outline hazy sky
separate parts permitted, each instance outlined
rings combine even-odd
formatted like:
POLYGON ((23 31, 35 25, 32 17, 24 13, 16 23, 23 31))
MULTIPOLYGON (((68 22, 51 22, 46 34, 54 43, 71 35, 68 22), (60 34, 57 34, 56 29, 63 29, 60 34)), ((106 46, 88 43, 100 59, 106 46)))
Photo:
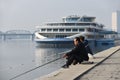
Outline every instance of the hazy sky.
POLYGON ((32 31, 35 29, 35 26, 40 25, 46 22, 56 22, 60 21, 61 23, 61 18, 66 16, 73 15, 78 15, 82 16, 84 15, 91 16, 95 16, 98 23, 102 23, 107 27, 110 29, 111 27, 111 18, 112 12, 119 10, 120 12, 120 0, 0 0, 0 31, 3 31, 15 29, 24 29, 32 31))

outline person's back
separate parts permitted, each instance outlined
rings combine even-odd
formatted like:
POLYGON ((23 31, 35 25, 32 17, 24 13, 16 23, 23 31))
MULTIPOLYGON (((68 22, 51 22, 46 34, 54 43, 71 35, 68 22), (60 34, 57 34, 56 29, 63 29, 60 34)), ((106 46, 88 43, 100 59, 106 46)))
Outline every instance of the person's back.
POLYGON ((88 47, 88 40, 84 40, 83 42, 86 48, 87 45, 88 47))
POLYGON ((81 41, 82 41, 85 46, 87 53, 91 54, 94 59, 93 53, 90 47, 89 46, 88 40, 85 40, 84 36, 80 36, 81 41))
POLYGON ((80 58, 84 59, 82 60, 85 61, 83 60, 88 61, 89 59, 88 54, 86 50, 85 46, 81 41, 79 44, 80 48, 79 46, 80 51, 79 54, 80 58))

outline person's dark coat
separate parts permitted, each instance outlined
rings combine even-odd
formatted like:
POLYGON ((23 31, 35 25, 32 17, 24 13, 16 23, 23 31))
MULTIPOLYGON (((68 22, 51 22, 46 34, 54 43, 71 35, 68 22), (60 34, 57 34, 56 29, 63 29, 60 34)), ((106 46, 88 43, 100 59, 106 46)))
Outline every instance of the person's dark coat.
POLYGON ((93 55, 93 53, 89 46, 88 41, 89 40, 84 40, 83 42, 85 46, 87 53, 91 53, 89 54, 93 55))
POLYGON ((84 60, 88 61, 89 59, 87 52, 85 48, 85 45, 81 42, 79 42, 79 44, 73 48, 70 52, 66 53, 66 55, 71 57, 72 56, 76 58, 77 59, 84 61, 84 60))

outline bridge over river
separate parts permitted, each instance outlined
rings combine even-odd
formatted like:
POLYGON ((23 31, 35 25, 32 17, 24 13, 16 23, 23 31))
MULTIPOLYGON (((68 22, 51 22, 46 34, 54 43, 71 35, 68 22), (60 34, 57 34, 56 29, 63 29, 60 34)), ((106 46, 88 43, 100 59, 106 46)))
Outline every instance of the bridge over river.
POLYGON ((28 39, 33 40, 34 38, 34 33, 29 32, 31 31, 23 30, 11 30, 4 32, 0 31, 0 40, 5 40, 18 39, 28 39))

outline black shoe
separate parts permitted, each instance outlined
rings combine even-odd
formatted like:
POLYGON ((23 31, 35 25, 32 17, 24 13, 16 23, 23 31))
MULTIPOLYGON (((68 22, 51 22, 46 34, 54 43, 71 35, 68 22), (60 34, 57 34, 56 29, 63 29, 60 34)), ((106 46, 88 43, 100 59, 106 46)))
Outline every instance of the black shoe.
POLYGON ((63 68, 69 68, 69 66, 67 66, 66 64, 61 67, 63 68))
POLYGON ((94 64, 93 60, 91 63, 92 64, 94 64))
POLYGON ((78 64, 78 62, 76 61, 74 61, 73 64, 74 65, 78 64))

